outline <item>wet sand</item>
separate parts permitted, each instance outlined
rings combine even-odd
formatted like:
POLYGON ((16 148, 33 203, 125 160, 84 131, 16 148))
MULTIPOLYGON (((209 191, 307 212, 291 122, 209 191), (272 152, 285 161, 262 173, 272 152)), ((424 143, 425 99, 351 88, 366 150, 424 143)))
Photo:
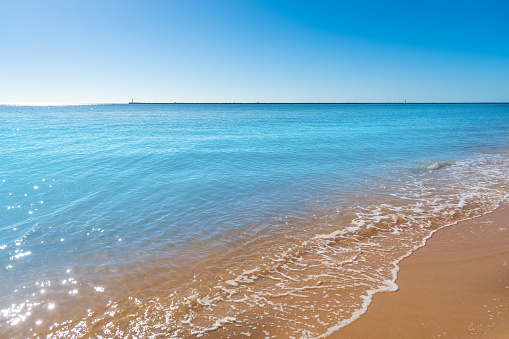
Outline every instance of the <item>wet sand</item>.
POLYGON ((332 334, 329 338, 335 339, 350 338, 464 338, 468 337, 491 338, 509 338, 509 203, 504 203, 500 208, 487 215, 439 230, 428 240, 427 244, 402 261, 399 265, 400 269, 397 281, 399 291, 376 294, 367 312, 356 321, 332 334))

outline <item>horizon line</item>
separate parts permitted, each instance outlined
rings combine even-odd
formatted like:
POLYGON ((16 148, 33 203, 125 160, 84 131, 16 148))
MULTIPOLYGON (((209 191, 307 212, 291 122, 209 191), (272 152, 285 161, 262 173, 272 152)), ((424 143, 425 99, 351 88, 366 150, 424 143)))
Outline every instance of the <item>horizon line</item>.
POLYGON ((309 104, 404 104, 468 104, 509 104, 509 102, 503 101, 493 101, 459 102, 136 102, 132 101, 127 104, 254 104, 300 104, 304 105, 309 104))
POLYGON ((235 104, 246 105, 279 105, 350 105, 374 105, 378 104, 383 105, 398 105, 415 104, 419 105, 434 104, 509 104, 509 101, 467 101, 463 102, 459 101, 455 102, 454 101, 446 102, 410 102, 140 102, 130 101, 132 102, 89 103, 35 103, 31 104, 19 103, 12 103, 0 104, 0 106, 76 106, 99 105, 125 105, 129 104, 148 105, 168 105, 181 104, 188 105, 192 104, 207 105, 231 105, 235 104))

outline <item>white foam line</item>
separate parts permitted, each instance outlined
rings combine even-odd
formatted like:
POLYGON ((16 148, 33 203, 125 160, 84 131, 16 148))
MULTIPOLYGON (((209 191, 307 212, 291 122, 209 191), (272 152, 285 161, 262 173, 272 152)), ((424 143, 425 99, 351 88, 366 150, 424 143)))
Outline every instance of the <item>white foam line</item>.
POLYGON ((322 289, 328 287, 326 286, 321 286, 322 282, 319 282, 319 284, 315 286, 307 286, 295 288, 290 291, 284 293, 278 294, 266 293, 262 295, 264 296, 268 296, 272 298, 277 298, 287 296, 295 293, 299 291, 302 291, 316 289, 322 289))
MULTIPOLYGON (((380 292, 390 292, 397 291, 399 288, 396 283, 398 273, 400 269, 398 265, 402 260, 409 256, 418 249, 426 245, 427 241, 438 231, 444 228, 457 224, 462 221, 471 220, 492 213, 498 209, 504 201, 508 203, 509 195, 505 195, 498 203, 496 207, 492 210, 478 216, 471 218, 462 219, 449 224, 447 224, 430 232, 430 234, 423 239, 419 245, 415 245, 413 249, 393 262, 394 267, 392 271, 392 279, 386 282, 388 286, 367 291, 367 296, 361 296, 364 301, 360 309, 356 310, 350 318, 341 321, 327 330, 327 332, 314 338, 325 338, 329 336, 333 333, 348 325, 358 319, 367 312, 368 307, 371 303, 374 295, 380 292)), ((302 337, 303 339, 308 337, 302 337)))

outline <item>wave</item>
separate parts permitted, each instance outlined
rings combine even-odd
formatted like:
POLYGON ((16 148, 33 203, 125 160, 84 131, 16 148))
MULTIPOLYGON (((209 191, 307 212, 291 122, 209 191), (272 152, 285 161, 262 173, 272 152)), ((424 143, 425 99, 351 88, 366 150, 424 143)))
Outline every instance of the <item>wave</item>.
MULTIPOLYGON (((56 322, 41 332, 49 338, 65 336, 83 337, 91 335, 118 336, 161 336, 175 338, 194 336, 239 337, 243 335, 310 338, 323 337, 355 320, 366 311, 375 293, 397 290, 396 280, 399 262, 425 243, 432 233, 443 227, 493 211, 509 194, 509 161, 505 156, 484 154, 467 160, 445 163, 431 163, 423 171, 399 170, 394 176, 368 186, 339 206, 332 200, 326 208, 310 211, 304 216, 283 218, 240 242, 232 242, 204 260, 187 260, 185 265, 165 272, 168 266, 152 264, 152 268, 129 267, 129 272, 120 270, 116 286, 102 287, 98 282, 89 287, 96 306, 78 315, 56 322)), ((48 310, 50 299, 35 306, 33 313, 41 315, 48 310)), ((82 289, 82 306, 90 307, 90 297, 82 289)), ((17 318, 15 312, 8 312, 12 324, 17 318)), ((167 258, 174 266, 175 258, 167 258)), ((66 301, 60 301, 62 310, 66 301)), ((74 308, 78 304, 73 298, 74 308)))
POLYGON ((453 165, 452 164, 448 162, 432 162, 427 165, 423 167, 423 169, 433 171, 431 170, 436 170, 449 166, 453 165))

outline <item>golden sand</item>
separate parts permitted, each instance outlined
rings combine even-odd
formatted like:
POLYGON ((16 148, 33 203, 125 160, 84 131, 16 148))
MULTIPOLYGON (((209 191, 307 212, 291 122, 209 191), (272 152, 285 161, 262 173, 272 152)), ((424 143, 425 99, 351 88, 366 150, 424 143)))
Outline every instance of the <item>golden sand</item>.
POLYGON ((490 338, 509 338, 509 204, 504 204, 492 213, 445 228, 434 234, 427 244, 399 264, 400 270, 397 281, 399 291, 376 294, 367 312, 356 321, 334 333, 330 338, 463 338, 469 337, 490 338))

